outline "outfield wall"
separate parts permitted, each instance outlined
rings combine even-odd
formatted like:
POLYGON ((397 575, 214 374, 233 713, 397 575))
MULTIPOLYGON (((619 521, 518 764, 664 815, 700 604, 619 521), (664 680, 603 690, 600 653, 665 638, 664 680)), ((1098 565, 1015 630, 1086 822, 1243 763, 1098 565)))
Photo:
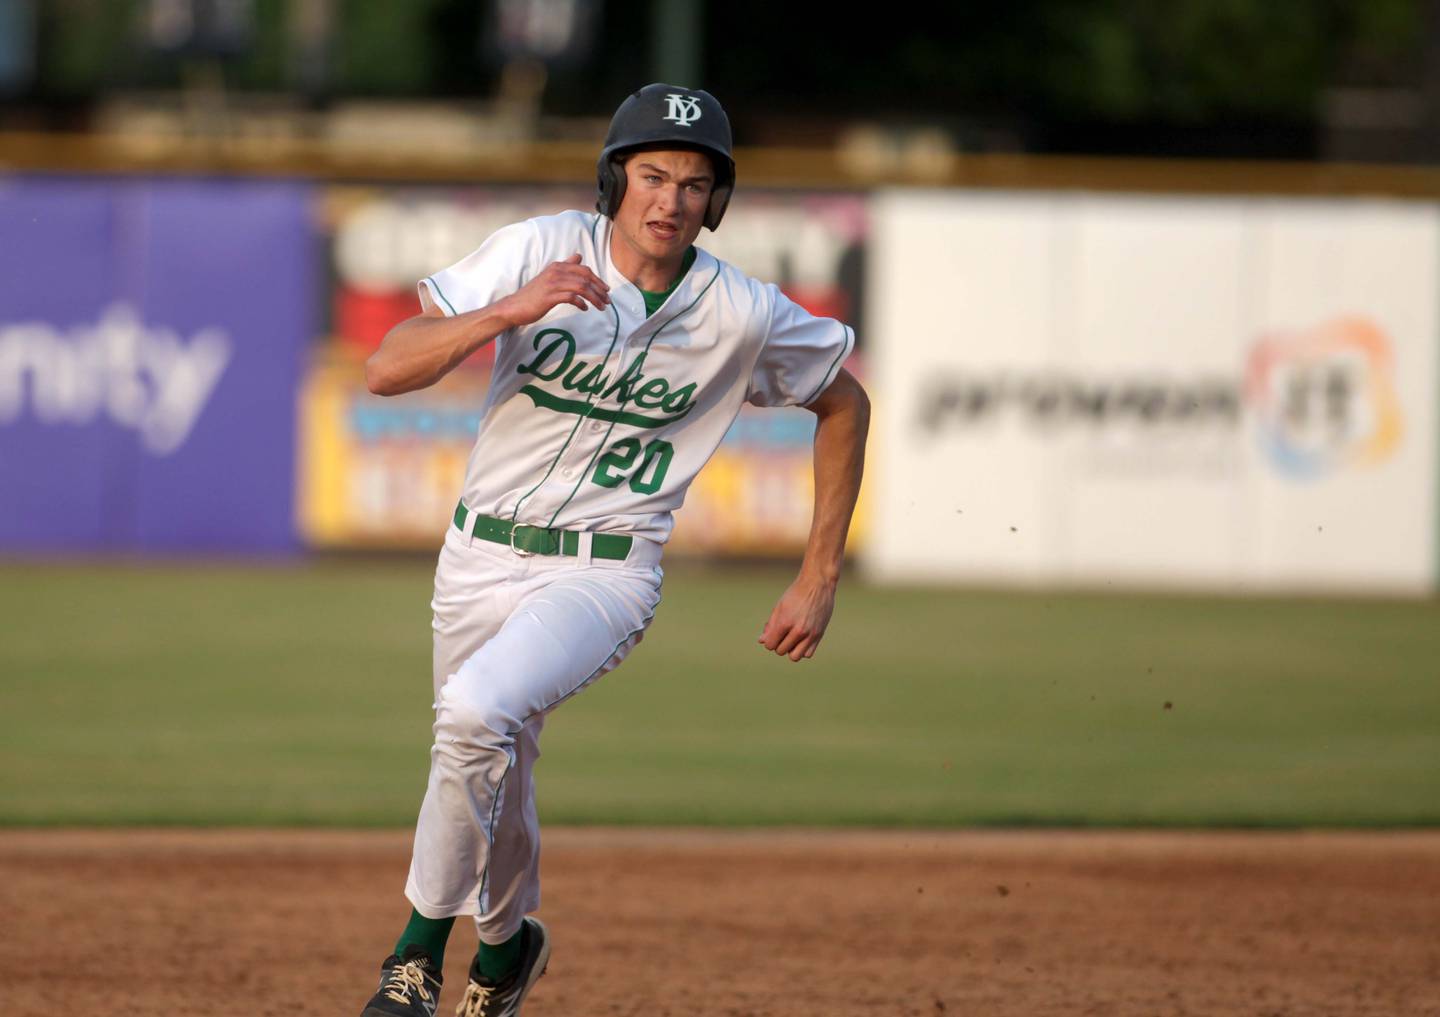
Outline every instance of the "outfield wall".
MULTIPOLYGON (((750 191, 702 244, 783 288, 810 309, 861 323, 859 352, 847 365, 870 386, 878 411, 865 493, 851 548, 878 580, 1410 592, 1436 589, 1440 203, 1417 200, 1169 197, 1002 190, 750 191)), ((434 547, 450 515, 490 368, 483 354, 432 391, 381 400, 364 390, 362 362, 392 324, 418 310, 413 280, 464 255, 501 222, 590 201, 586 186, 337 185, 305 181, 16 175, 0 179, 0 552, 294 552, 305 548, 434 547)), ((803 545, 811 516, 810 413, 746 409, 688 496, 673 548, 703 554, 796 555, 803 545)))
POLYGON ((872 372, 881 403, 873 471, 874 525, 865 565, 880 579, 1094 585, 1113 583, 1249 590, 1419 592, 1435 589, 1440 205, 1402 201, 1167 198, 1075 194, 894 191, 877 196, 873 207, 872 372))

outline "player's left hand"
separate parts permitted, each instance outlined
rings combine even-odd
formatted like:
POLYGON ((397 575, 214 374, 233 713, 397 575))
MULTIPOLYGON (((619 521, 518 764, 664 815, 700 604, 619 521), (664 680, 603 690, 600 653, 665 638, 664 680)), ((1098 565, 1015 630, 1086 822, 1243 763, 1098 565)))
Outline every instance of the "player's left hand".
POLYGON ((810 577, 802 573, 782 595, 772 612, 758 641, 766 649, 796 661, 812 657, 827 627, 833 612, 836 586, 833 582, 810 577))

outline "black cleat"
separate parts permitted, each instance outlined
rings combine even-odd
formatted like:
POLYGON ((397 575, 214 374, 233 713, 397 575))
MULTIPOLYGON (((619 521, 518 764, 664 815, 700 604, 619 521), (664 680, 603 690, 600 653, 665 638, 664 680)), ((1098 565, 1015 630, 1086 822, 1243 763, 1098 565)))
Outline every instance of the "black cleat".
POLYGON ((483 979, 473 961, 464 997, 456 1011, 456 1017, 517 1017, 524 998, 545 971, 550 951, 548 932, 542 922, 532 917, 526 917, 522 926, 524 935, 521 958, 515 970, 505 978, 497 982, 483 979))
POLYGON ((435 1017, 443 976, 434 964, 428 953, 412 943, 406 947, 403 956, 392 955, 383 962, 380 987, 362 1012, 361 1017, 435 1017))

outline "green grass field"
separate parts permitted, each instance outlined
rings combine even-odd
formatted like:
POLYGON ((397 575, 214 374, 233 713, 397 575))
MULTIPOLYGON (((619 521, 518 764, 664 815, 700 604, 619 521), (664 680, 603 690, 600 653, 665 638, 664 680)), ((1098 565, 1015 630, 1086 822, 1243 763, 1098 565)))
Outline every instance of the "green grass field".
MULTIPOLYGON (((880 589, 849 581, 820 655, 800 666, 763 654, 754 641, 789 572, 673 567, 652 631, 628 663, 550 717, 538 771, 542 817, 551 822, 697 824, 913 824, 1414 825, 1440 822, 1440 606, 1435 602, 1358 602, 880 589)), ((430 561, 341 561, 286 566, 9 564, 0 573, 0 824, 411 824, 428 768, 430 561)))

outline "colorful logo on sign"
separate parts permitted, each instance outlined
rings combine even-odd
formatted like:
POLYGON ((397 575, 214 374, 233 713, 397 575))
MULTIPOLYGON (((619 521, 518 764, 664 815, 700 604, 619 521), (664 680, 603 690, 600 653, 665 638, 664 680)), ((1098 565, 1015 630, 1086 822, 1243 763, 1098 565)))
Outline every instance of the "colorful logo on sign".
POLYGON ((1246 399, 1256 415, 1261 443, 1277 467, 1293 477, 1317 477, 1344 466, 1371 466, 1387 460, 1399 443, 1404 428, 1394 384, 1393 343, 1373 321, 1359 317, 1335 318, 1307 331, 1269 334, 1256 344, 1249 358, 1246 374, 1246 399))

